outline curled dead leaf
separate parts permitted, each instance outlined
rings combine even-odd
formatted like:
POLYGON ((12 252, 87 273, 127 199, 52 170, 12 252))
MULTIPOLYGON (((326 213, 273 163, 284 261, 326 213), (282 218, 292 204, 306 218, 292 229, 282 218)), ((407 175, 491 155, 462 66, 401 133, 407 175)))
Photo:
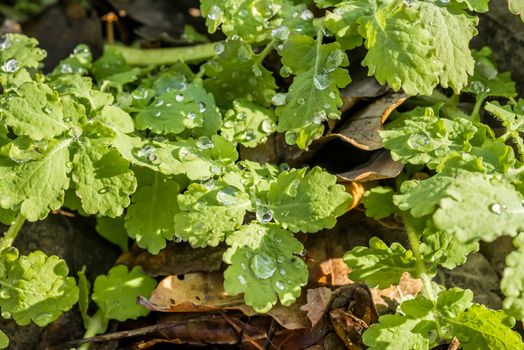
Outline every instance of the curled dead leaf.
POLYGON ((391 158, 390 152, 385 150, 380 150, 373 155, 369 161, 362 165, 345 172, 337 174, 339 181, 344 182, 350 181, 355 182, 368 182, 377 180, 394 178, 398 176, 404 167, 402 163, 395 161, 391 158))

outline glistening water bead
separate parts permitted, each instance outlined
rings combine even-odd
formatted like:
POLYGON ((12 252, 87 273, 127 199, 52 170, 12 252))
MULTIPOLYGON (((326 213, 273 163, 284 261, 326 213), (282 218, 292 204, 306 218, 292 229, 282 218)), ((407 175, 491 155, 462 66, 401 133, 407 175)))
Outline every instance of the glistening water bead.
POLYGON ((250 267, 255 276, 260 279, 267 279, 273 276, 275 272, 277 267, 276 262, 272 257, 265 253, 262 252, 255 255, 251 260, 250 267))

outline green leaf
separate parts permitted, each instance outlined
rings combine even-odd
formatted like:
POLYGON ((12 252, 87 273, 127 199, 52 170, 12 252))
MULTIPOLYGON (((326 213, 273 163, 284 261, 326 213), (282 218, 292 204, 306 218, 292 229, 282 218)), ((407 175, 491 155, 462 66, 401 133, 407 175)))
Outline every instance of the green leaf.
MULTIPOLYGON (((36 153, 40 153, 39 158, 31 160, 31 156, 24 155, 24 159, 15 157, 11 153, 11 158, 5 157, 0 158, 0 193, 0 206, 6 209, 19 210, 30 221, 36 221, 45 218, 51 210, 60 209, 64 199, 64 192, 69 186, 68 174, 70 170, 68 166, 69 156, 68 147, 71 140, 54 140, 47 143, 42 143, 36 153)), ((15 145, 6 145, 16 147, 15 145)))
POLYGON ((524 217, 523 202, 524 198, 509 181, 497 178, 496 176, 477 173, 470 173, 461 171, 445 191, 445 196, 439 203, 439 208, 432 217, 437 228, 455 235, 462 242, 469 242, 481 239, 485 241, 491 241, 503 235, 515 236, 520 231, 524 230, 524 217))
POLYGON ((2 331, 0 331, 0 349, 4 349, 8 347, 9 345, 9 339, 6 334, 2 331))
POLYGON ((222 30, 230 39, 234 36, 240 37, 247 42, 259 42, 267 39, 270 33, 268 29, 271 28, 271 22, 275 20, 274 16, 278 14, 282 7, 282 0, 248 0, 201 0, 201 8, 202 14, 206 19, 206 23, 209 33, 214 33, 220 25, 222 30))
POLYGON ((510 72, 500 73, 494 59, 492 50, 488 47, 484 47, 478 51, 474 50, 472 54, 475 60, 475 68, 473 76, 471 77, 468 86, 463 90, 466 92, 470 92, 478 95, 482 99, 491 96, 504 97, 508 98, 517 96, 515 82, 511 80, 511 76, 510 72))
MULTIPOLYGON (((433 2, 417 2, 420 14, 420 18, 425 22, 425 26, 433 36, 433 43, 434 53, 439 63, 441 71, 439 72, 440 83, 444 88, 451 87, 457 95, 468 83, 468 79, 469 75, 473 75, 475 63, 469 48, 470 42, 477 33, 476 26, 478 22, 478 18, 469 15, 465 12, 443 4, 440 6, 433 2)), ((485 10, 487 10, 487 1, 484 0, 485 4, 485 10)))
POLYGON ((514 241, 514 244, 517 249, 509 253, 506 257, 506 265, 501 282, 501 289, 505 296, 503 304, 504 308, 508 314, 520 320, 524 320, 524 274, 521 266, 524 259, 524 234, 521 233, 514 241))
POLYGON ((175 234, 195 247, 215 246, 224 240, 225 235, 238 229, 242 223, 247 210, 251 207, 248 195, 237 188, 226 184, 218 181, 199 184, 195 183, 190 185, 186 192, 178 196, 178 203, 181 211, 175 215, 175 234))
POLYGON ((27 82, 9 94, 6 98, 2 99, 2 111, 0 115, 6 124, 11 127, 18 136, 25 135, 37 140, 52 138, 67 130, 68 126, 64 123, 61 104, 57 93, 52 90, 45 84, 31 82, 27 82))
POLYGON ((399 209, 408 211, 415 217, 422 217, 433 213, 435 210, 440 200, 445 196, 444 192, 453 181, 452 177, 440 175, 436 175, 425 180, 409 180, 402 183, 399 194, 393 196, 393 202, 399 209))
MULTIPOLYGON (((271 186, 267 195, 268 203, 266 207, 270 210, 276 223, 293 232, 316 232, 322 229, 331 228, 335 225, 337 217, 343 214, 351 202, 352 198, 350 194, 346 192, 343 185, 336 184, 336 177, 324 171, 317 166, 310 170, 302 169, 295 169, 282 172, 271 186)), ((262 205, 257 211, 261 209, 266 205, 262 205)))
POLYGON ((394 190, 389 187, 378 186, 372 188, 365 193, 361 201, 364 205, 366 209, 366 216, 371 217, 378 220, 388 217, 399 211, 393 201, 394 190))
POLYGON ((187 129, 203 128, 205 121, 208 121, 206 133, 214 133, 220 124, 220 117, 217 112, 214 99, 212 95, 207 93, 200 85, 191 84, 181 89, 168 91, 160 95, 136 115, 136 127, 140 130, 149 129, 158 134, 178 134, 187 129))
POLYGON ((42 251, 36 251, 26 256, 18 256, 16 249, 11 248, 1 252, 2 273, 0 277, 0 305, 2 312, 2 317, 14 319, 18 325, 27 325, 32 321, 39 326, 42 327, 54 321, 64 312, 69 311, 77 301, 79 292, 73 277, 67 277, 69 271, 65 262, 56 256, 46 256, 42 251))
POLYGON ((439 82, 445 87, 451 87, 456 92, 460 91, 467 83, 468 74, 473 74, 474 64, 469 47, 469 42, 477 32, 475 28, 478 19, 453 6, 440 6, 433 2, 416 2, 407 4, 402 0, 396 0, 377 5, 372 15, 360 18, 358 31, 365 39, 365 46, 369 50, 362 64, 368 66, 370 75, 374 75, 380 83, 386 83, 395 91, 401 88, 409 95, 430 95, 433 89, 439 82), (429 61, 428 57, 434 57, 429 61))
POLYGON ((131 68, 126 62, 122 55, 116 50, 110 48, 105 50, 104 54, 97 60, 93 64, 91 72, 95 78, 97 82, 107 84, 114 86, 119 90, 126 84, 137 80, 140 69, 136 68, 131 68))
POLYGON ((429 349, 430 343, 428 334, 435 331, 434 321, 421 319, 416 319, 396 314, 394 315, 384 315, 379 318, 379 323, 372 324, 363 335, 363 342, 367 345, 369 350, 398 350, 402 349, 423 350, 429 349))
POLYGON ((438 296, 436 306, 437 309, 444 318, 454 318, 472 306, 473 294, 470 290, 463 290, 459 288, 450 288, 452 289, 445 290, 439 293, 438 296))
POLYGON ((455 0, 460 3, 464 3, 468 8, 471 11, 480 12, 478 13, 483 13, 488 11, 488 6, 489 0, 455 0))
POLYGON ((424 260, 427 262, 440 265, 445 268, 450 270, 465 263, 469 254, 479 250, 479 245, 478 241, 473 241, 466 243, 460 242, 454 235, 447 232, 437 230, 433 227, 429 225, 423 232, 423 242, 421 245, 421 254, 424 260))
POLYGON ((103 237, 110 242, 118 246, 125 252, 128 250, 128 235, 126 229, 124 225, 124 217, 121 216, 116 218, 112 218, 103 216, 101 218, 100 216, 96 218, 96 231, 103 237))
MULTIPOLYGON (((346 1, 340 2, 332 12, 328 11, 325 17, 324 22, 326 28, 335 34, 337 42, 341 44, 342 48, 346 50, 350 50, 361 45, 363 41, 363 37, 359 34, 358 29, 359 24, 358 20, 372 14, 373 8, 369 0, 350 0, 346 1)), ((322 2, 322 4, 317 1, 323 8, 325 6, 330 7, 334 5, 332 4, 322 2)))
POLYGON ((125 208, 130 204, 130 195, 136 190, 136 180, 132 172, 129 168, 129 162, 122 158, 116 149, 111 150, 106 146, 85 140, 82 148, 79 148, 73 159, 73 167, 72 178, 76 185, 76 194, 81 200, 84 211, 89 214, 99 214, 114 217, 120 216, 125 208))
POLYGON ((349 275, 350 279, 357 281, 365 281, 372 287, 377 286, 382 289, 398 283, 403 273, 408 271, 415 279, 418 275, 418 270, 416 264, 416 260, 410 250, 406 250, 403 246, 398 243, 394 243, 389 247, 377 237, 370 238, 369 247, 359 246, 355 247, 344 255, 344 262, 353 270, 349 275))
POLYGON ((516 15, 520 15, 521 18, 524 23, 524 3, 518 0, 508 0, 508 3, 509 9, 512 13, 516 15))
POLYGON ((454 152, 468 152, 471 148, 470 140, 471 141, 478 129, 473 123, 465 119, 461 118, 454 120, 439 117, 435 115, 436 111, 432 108, 427 108, 424 115, 418 115, 414 116, 410 114, 404 115, 397 119, 387 124, 380 133, 384 143, 384 147, 390 150, 393 159, 404 163, 417 164, 425 164, 431 169, 435 168, 447 157, 454 152))
POLYGON ((485 109, 493 114, 497 119, 501 121, 503 126, 510 135, 512 139, 517 145, 520 154, 524 154, 524 139, 520 135, 520 133, 524 132, 524 99, 519 99, 519 101, 513 105, 501 106, 497 101, 486 103, 485 109))
POLYGON ((295 76, 284 101, 279 102, 274 96, 273 100, 277 105, 275 112, 279 119, 277 131, 286 133, 286 143, 295 144, 304 150, 315 139, 319 138, 324 132, 323 122, 329 119, 337 119, 341 116, 338 108, 342 106, 343 102, 340 97, 339 88, 344 87, 351 82, 347 70, 341 68, 349 65, 346 54, 340 48, 338 43, 321 44, 322 35, 315 40, 309 36, 301 35, 292 35, 284 44, 284 48, 280 52, 284 66, 288 67, 295 76))
POLYGON ((140 267, 136 266, 130 272, 125 265, 118 265, 110 270, 107 275, 101 275, 96 278, 94 285, 92 296, 92 300, 97 304, 105 319, 114 319, 122 322, 128 319, 134 319, 148 314, 149 310, 135 302, 138 296, 149 296, 157 284, 155 280, 141 272, 140 267))
MULTIPOLYGON (((24 35, 13 33, 8 33, 3 37, 1 45, 2 45, 2 49, 0 53, 0 62, 2 62, 2 73, 6 73, 11 74, 16 72, 23 68, 38 68, 39 64, 46 56, 46 52, 38 47, 38 42, 36 39, 28 37, 24 35)), ((4 77, 1 77, 3 86, 6 82, 4 77)))
POLYGON ((276 118, 272 110, 263 108, 247 100, 236 100, 232 102, 234 107, 226 112, 224 118, 224 123, 221 130, 221 135, 230 142, 238 143, 248 147, 254 147, 266 141, 268 136, 274 132, 276 128, 276 118))
POLYGON ((524 344, 519 334, 511 330, 514 324, 514 320, 502 311, 497 311, 491 310, 482 305, 475 304, 470 308, 454 317, 449 317, 445 319, 453 328, 453 333, 459 340, 462 348, 465 350, 489 349, 520 350, 524 349, 524 344))
POLYGON ((227 237, 228 244, 233 245, 226 254, 231 260, 231 264, 224 273, 224 287, 226 292, 232 296, 243 292, 246 304, 252 307, 255 311, 263 313, 268 312, 277 301, 278 296, 282 305, 287 306, 293 304, 301 292, 301 287, 307 283, 308 274, 306 264, 294 255, 302 253, 303 248, 302 244, 294 238, 293 234, 274 225, 264 225, 253 224, 243 227, 227 237))
POLYGON ((241 41, 235 40, 231 40, 224 43, 220 42, 216 44, 216 51, 221 53, 216 57, 204 64, 205 75, 208 77, 204 82, 204 88, 213 94, 218 105, 225 108, 230 107, 231 103, 236 99, 246 99, 262 106, 266 107, 270 105, 271 99, 275 92, 276 87, 275 80, 271 72, 261 65, 261 58, 253 53, 251 46, 241 41))
POLYGON ((130 237, 136 241, 139 247, 146 249, 152 254, 156 254, 166 246, 166 240, 170 240, 173 238, 175 226, 174 221, 175 214, 179 211, 176 196, 180 191, 180 187, 178 183, 167 177, 155 172, 151 185, 140 187, 136 193, 132 196, 132 203, 127 210, 125 218, 125 225, 130 237))

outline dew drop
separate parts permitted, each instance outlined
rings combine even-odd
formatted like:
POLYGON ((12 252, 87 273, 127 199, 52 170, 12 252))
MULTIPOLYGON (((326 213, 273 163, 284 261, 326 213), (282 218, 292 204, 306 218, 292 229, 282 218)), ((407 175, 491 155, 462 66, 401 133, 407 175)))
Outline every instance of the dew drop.
MULTIPOLYGON (((248 62, 251 58, 252 54, 250 50, 245 46, 241 46, 238 50, 237 56, 241 63, 242 62, 248 62)), ((215 48, 215 53, 216 51, 216 46, 215 48)), ((219 54, 218 52, 217 54, 219 54)))
POLYGON ((285 66, 285 65, 281 67, 280 71, 280 75, 283 77, 288 77, 293 73, 292 69, 288 66, 285 66))
POLYGON ((199 102, 198 105, 199 110, 202 114, 203 113, 206 111, 206 104, 203 102, 199 102))
POLYGON ((256 135, 254 131, 250 129, 246 129, 243 135, 243 139, 246 141, 251 141, 255 139, 256 137, 256 135))
POLYGON ((243 275, 239 275, 238 278, 240 284, 242 285, 246 285, 247 282, 246 281, 245 277, 243 275))
POLYGON ((261 129, 264 133, 269 134, 271 134, 275 129, 275 124, 273 121, 266 119, 261 124, 261 129))
POLYGON ((138 156, 144 158, 148 159, 149 161, 153 161, 157 159, 155 147, 148 145, 146 146, 145 146, 138 151, 138 156))
POLYGON ((72 122, 73 118, 69 116, 70 117, 66 117, 65 116, 64 121, 68 123, 71 122, 72 122))
POLYGON ((5 72, 9 73, 13 73, 16 72, 19 68, 18 63, 16 59, 13 58, 8 60, 3 64, 2 68, 5 72))
POLYGON ((238 191, 233 187, 229 186, 225 187, 218 191, 216 197, 217 201, 225 205, 230 205, 236 202, 237 201, 237 197, 236 196, 238 191))
POLYGON ((245 120, 247 118, 247 114, 243 112, 239 112, 236 116, 236 119, 240 121, 241 120, 245 120))
POLYGON ((246 270, 247 269, 247 265, 246 264, 242 262, 240 265, 243 270, 246 270))
POLYGON ((272 37, 276 40, 284 41, 288 39, 290 32, 288 27, 286 26, 280 26, 272 30, 272 37))
POLYGON ((470 88, 473 92, 477 94, 482 94, 487 93, 491 90, 485 86, 483 82, 475 80, 470 83, 470 88))
POLYGON ((283 263, 285 261, 285 257, 281 255, 281 256, 278 257, 277 260, 278 263, 283 263))
POLYGON ((209 190, 213 188, 215 183, 212 177, 207 179, 201 180, 200 183, 202 186, 209 190))
POLYGON ((214 143, 213 142, 210 138, 206 136, 201 136, 196 142, 196 147, 202 150, 212 149, 214 147, 214 143))
POLYGON ((187 118, 190 120, 194 120, 197 116, 196 113, 192 112, 190 112, 187 114, 187 118))
POLYGON ((309 21, 309 20, 313 19, 314 15, 313 14, 310 10, 306 9, 300 13, 300 18, 305 21, 309 21))
POLYGON ((260 222, 264 224, 270 222, 273 218, 272 210, 266 207, 261 207, 257 209, 256 214, 256 219, 260 222))
POLYGON ((293 132, 287 132, 285 136, 286 142, 291 145, 295 144, 297 139, 297 134, 293 132))
POLYGON ((281 275, 286 275, 287 273, 288 272, 284 269, 280 269, 279 272, 281 275))
POLYGON ((313 81, 315 87, 319 90, 324 90, 329 87, 329 79, 327 75, 325 74, 320 73, 315 75, 313 81))
POLYGON ((178 94, 175 96, 175 100, 178 102, 183 102, 184 100, 184 95, 180 94, 178 94))
POLYGON ((108 188, 104 187, 98 190, 99 195, 100 194, 103 194, 108 193, 108 188))
POLYGON ((502 214, 504 207, 500 204, 498 203, 494 203, 489 206, 490 211, 498 215, 502 214))
POLYGON ((159 99, 155 102, 155 106, 160 107, 158 106, 162 106, 164 103, 164 101, 160 99, 159 99))
POLYGON ((253 73, 255 77, 261 77, 263 73, 261 67, 257 65, 253 65, 252 68, 251 67, 253 73))
POLYGON ((158 110, 155 114, 155 117, 160 117, 161 116, 161 112, 159 111, 158 110))
POLYGON ((60 65, 60 69, 61 73, 65 74, 69 74, 73 73, 73 69, 70 64, 64 63, 60 65))
POLYGON ((345 54, 340 49, 336 49, 331 52, 328 55, 325 62, 324 71, 328 73, 333 71, 339 67, 342 63, 344 60, 345 54))
POLYGON ((278 280, 275 284, 276 288, 282 291, 283 289, 284 291, 285 286, 283 282, 279 281, 278 280))
POLYGON ((173 104, 170 102, 169 101, 166 105, 166 107, 172 107, 173 104))
POLYGON ((285 104, 287 95, 283 93, 277 93, 272 97, 272 101, 273 105, 278 106, 286 105, 285 104))
POLYGON ((78 55, 86 57, 91 55, 91 53, 90 49, 87 45, 83 44, 79 44, 74 48, 73 53, 74 55, 78 55))
POLYGON ((323 111, 318 111, 314 114, 313 118, 313 122, 318 125, 322 124, 322 122, 326 120, 327 116, 327 114, 326 112, 322 110, 323 111))
POLYGON ((210 169, 213 174, 220 174, 222 171, 221 167, 217 165, 215 165, 211 166, 211 169, 210 169))
POLYGON ((217 42, 214 46, 214 52, 218 55, 222 54, 225 50, 225 45, 223 43, 219 42, 217 42))
POLYGON ((337 95, 336 94, 336 93, 332 91, 332 92, 329 93, 329 97, 333 99, 335 99, 337 95))
POLYGON ((274 259, 270 256, 263 252, 255 255, 251 260, 250 267, 255 276, 260 279, 267 279, 273 276, 276 270, 276 263, 274 259))
POLYGON ((210 9, 210 10, 207 16, 210 20, 214 21, 218 19, 223 15, 223 12, 220 7, 216 6, 218 5, 213 5, 210 9))
POLYGON ((425 151, 431 149, 430 140, 428 136, 422 133, 415 133, 410 136, 407 142, 410 147, 415 150, 421 151, 425 151))
POLYGON ((298 104, 300 105, 304 105, 306 101, 305 102, 305 98, 299 98, 297 101, 298 104))
POLYGON ((429 344, 433 344, 437 341, 438 335, 436 331, 437 330, 429 330, 428 332, 428 336, 429 344))
POLYGON ((12 315, 10 312, 6 311, 2 311, 1 314, 2 318, 6 319, 10 319, 12 315))

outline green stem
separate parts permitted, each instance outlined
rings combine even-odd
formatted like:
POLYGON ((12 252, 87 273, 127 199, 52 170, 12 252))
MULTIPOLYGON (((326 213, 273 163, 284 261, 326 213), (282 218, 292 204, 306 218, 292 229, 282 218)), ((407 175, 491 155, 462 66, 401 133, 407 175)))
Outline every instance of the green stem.
POLYGON ((273 49, 274 44, 274 40, 271 40, 266 46, 260 53, 256 55, 257 59, 253 62, 257 65, 261 64, 261 63, 265 58, 273 49))
POLYGON ((215 43, 208 43, 200 45, 185 47, 150 49, 143 49, 125 46, 115 45, 106 45, 105 49, 115 51, 123 56, 126 61, 129 65, 146 66, 153 65, 172 64, 181 61, 187 63, 198 63, 211 58, 215 55, 214 47, 215 43))
POLYGON ((10 226, 4 237, 0 240, 0 251, 1 251, 7 248, 11 247, 16 238, 26 219, 21 213, 18 213, 14 223, 10 226))
MULTIPOLYGON (((105 332, 107 328, 108 321, 104 318, 102 310, 98 310, 90 319, 90 320, 83 337, 84 339, 93 337, 97 335, 97 334, 101 334, 105 332)), ((77 350, 88 350, 91 344, 89 343, 83 343, 77 350)))
POLYGON ((424 295, 431 301, 436 302, 437 297, 433 288, 431 284, 431 279, 428 274, 423 260, 421 254, 420 242, 416 231, 414 227, 411 223, 408 215, 403 215, 403 220, 407 235, 410 243, 411 249, 415 258, 418 272, 422 282, 422 286, 424 295))
POLYGON ((482 94, 481 94, 477 96, 477 99, 472 112, 471 115, 471 117, 472 121, 476 122, 480 122, 480 110, 482 105, 486 98, 486 96, 482 94))

